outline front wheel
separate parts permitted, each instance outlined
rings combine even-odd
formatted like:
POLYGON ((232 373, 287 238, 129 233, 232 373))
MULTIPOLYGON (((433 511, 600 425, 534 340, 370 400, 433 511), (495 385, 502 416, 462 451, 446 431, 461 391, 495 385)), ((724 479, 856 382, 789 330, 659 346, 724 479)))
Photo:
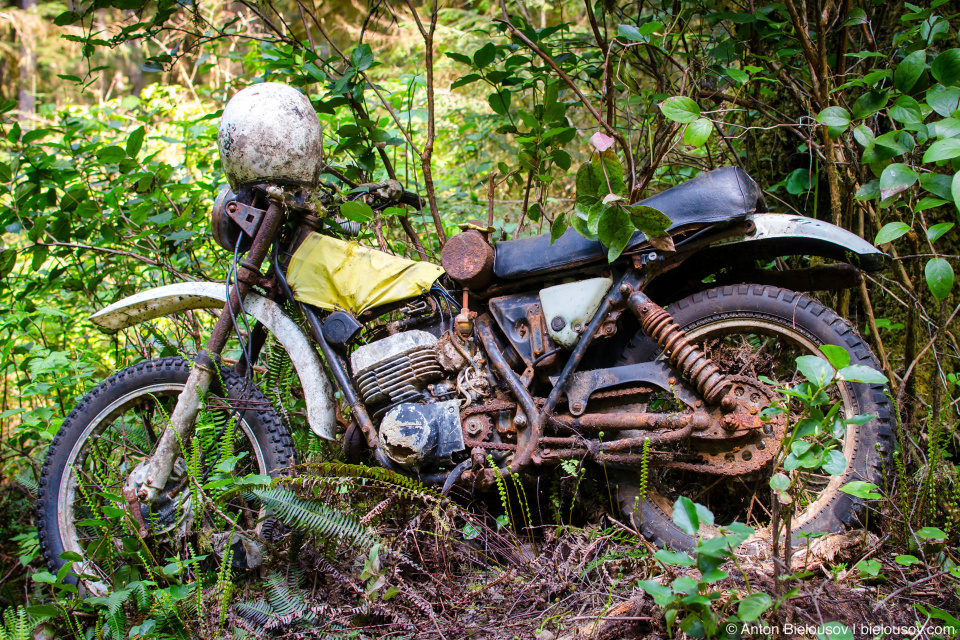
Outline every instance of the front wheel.
MULTIPOLYGON (((63 423, 48 452, 41 473, 37 516, 40 545, 48 568, 55 574, 70 557, 76 562, 74 569, 91 577, 83 581, 88 591, 99 595, 136 556, 162 567, 169 557, 188 558, 188 535, 195 530, 215 531, 224 524, 216 522, 217 514, 195 506, 191 488, 201 484, 211 500, 230 477, 238 478, 248 474, 274 474, 293 463, 295 453, 289 433, 267 398, 254 385, 247 388, 244 379, 225 370, 214 380, 192 435, 182 444, 188 455, 180 455, 161 498, 148 508, 140 507, 151 536, 141 540, 121 494, 128 474, 150 455, 190 374, 190 362, 178 356, 140 363, 115 374, 84 397, 63 423), (203 521, 193 521, 199 513, 203 521)), ((219 506, 220 514, 229 513, 241 527, 255 529, 260 511, 239 496, 219 506)))
MULTIPOLYGON (((676 321, 726 374, 753 377, 766 376, 779 384, 795 385, 803 380, 796 371, 796 357, 804 355, 824 356, 818 347, 825 344, 841 346, 850 354, 850 364, 880 368, 875 356, 850 324, 833 311, 810 297, 777 287, 744 284, 707 290, 682 299, 668 309, 676 321)), ((690 551, 698 541, 675 525, 672 516, 674 502, 683 495, 712 509, 717 526, 739 521, 757 529, 760 535, 769 535, 772 463, 748 475, 724 476, 662 468, 651 469, 644 497, 634 480, 619 484, 619 500, 622 511, 645 536, 659 545, 690 551)), ((877 418, 863 425, 849 424, 840 440, 848 465, 843 475, 832 477, 811 472, 805 480, 793 522, 794 532, 836 532, 855 523, 863 506, 858 500, 840 490, 848 481, 863 480, 879 485, 894 445, 890 403, 881 384, 843 383, 836 387, 834 400, 842 402, 844 415, 877 414, 877 418)), ((627 346, 617 364, 632 364, 662 357, 654 343, 641 332, 627 346)), ((698 535, 709 537, 717 532, 704 527, 698 535)), ((735 458, 740 453, 732 451, 727 458, 735 458)))

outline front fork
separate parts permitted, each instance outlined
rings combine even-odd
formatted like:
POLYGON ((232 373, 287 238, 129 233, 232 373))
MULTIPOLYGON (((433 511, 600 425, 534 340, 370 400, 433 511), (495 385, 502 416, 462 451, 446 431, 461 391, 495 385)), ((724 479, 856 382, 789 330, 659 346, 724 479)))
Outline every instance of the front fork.
POLYGON ((265 213, 246 257, 237 268, 237 286, 231 289, 228 300, 205 347, 199 352, 177 403, 153 453, 145 462, 137 466, 127 479, 124 492, 132 516, 140 527, 141 536, 148 533, 140 509, 140 503, 153 503, 167 483, 174 466, 180 446, 191 434, 200 410, 202 399, 209 389, 219 364, 221 353, 234 327, 234 316, 242 311, 242 302, 248 292, 261 278, 260 270, 284 217, 282 209, 276 203, 271 203, 265 213))

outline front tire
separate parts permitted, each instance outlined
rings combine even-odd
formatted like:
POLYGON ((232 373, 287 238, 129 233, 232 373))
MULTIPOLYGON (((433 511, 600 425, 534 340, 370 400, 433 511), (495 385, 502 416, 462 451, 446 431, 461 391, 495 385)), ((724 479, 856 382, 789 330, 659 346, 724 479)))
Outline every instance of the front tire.
MULTIPOLYGON (((63 423, 47 454, 40 477, 37 510, 39 543, 47 566, 54 575, 67 562, 59 556, 70 551, 83 557, 83 572, 99 576, 100 580, 85 580, 86 588, 97 595, 124 561, 116 555, 130 537, 129 516, 120 515, 125 506, 116 502, 128 473, 149 455, 190 373, 190 363, 185 358, 173 357, 140 363, 113 375, 84 397, 63 423)), ((252 384, 245 394, 245 379, 224 369, 219 380, 216 376, 205 401, 205 424, 199 425, 184 445, 189 450, 199 437, 204 475, 217 463, 238 453, 235 474, 255 473, 276 475, 294 462, 295 452, 289 432, 267 398, 252 384)), ((175 547, 178 530, 184 528, 185 497, 180 505, 171 504, 164 514, 147 514, 151 527, 157 528, 150 542, 175 547)), ((182 459, 176 466, 188 486, 186 466, 182 459)))
MULTIPOLYGON (((824 344, 838 345, 850 353, 850 364, 880 368, 875 356, 850 323, 811 297, 777 287, 746 284, 706 290, 683 299, 668 308, 676 321, 728 374, 767 375, 778 382, 795 383, 800 380, 790 377, 796 355, 823 355, 818 348, 824 344), (732 336, 755 336, 752 345, 764 338, 752 359, 749 350, 742 358, 736 350, 732 358, 724 356, 723 349, 732 336), (756 361, 766 347, 768 352, 761 371, 756 361), (774 352, 781 358, 777 365, 774 352)), ((877 418, 861 426, 849 425, 843 439, 843 452, 849 463, 844 475, 822 480, 823 487, 794 518, 794 532, 838 532, 857 523, 864 503, 839 489, 852 480, 862 480, 882 486, 883 469, 889 470, 894 438, 890 400, 885 395, 884 384, 842 383, 837 390, 847 415, 876 414, 877 418)), ((622 512, 643 535, 658 545, 690 551, 697 543, 697 536, 688 535, 672 522, 672 505, 681 494, 704 503, 722 479, 703 473, 687 477, 676 472, 648 484, 647 496, 639 501, 641 493, 634 480, 619 484, 619 501, 622 512)), ((618 364, 631 364, 661 357, 656 345, 640 331, 624 350, 618 364)), ((769 506, 770 489, 766 482, 772 472, 769 463, 755 480, 748 516, 769 506)), ((736 519, 733 506, 739 504, 732 495, 718 492, 713 501, 736 519)), ((770 534, 759 518, 749 523, 762 535, 770 534)), ((703 529, 697 534, 709 537, 717 532, 703 529)))

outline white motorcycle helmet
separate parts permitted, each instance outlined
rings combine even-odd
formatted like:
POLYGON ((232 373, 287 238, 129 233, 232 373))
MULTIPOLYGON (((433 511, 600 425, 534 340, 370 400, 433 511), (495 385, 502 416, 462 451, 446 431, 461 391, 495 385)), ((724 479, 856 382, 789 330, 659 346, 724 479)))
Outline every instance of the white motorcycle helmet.
POLYGON ((250 86, 237 93, 224 108, 218 131, 218 146, 223 170, 233 190, 255 183, 268 182, 282 184, 311 186, 316 184, 321 168, 322 137, 318 116, 306 96, 293 87, 278 83, 267 82, 250 86))

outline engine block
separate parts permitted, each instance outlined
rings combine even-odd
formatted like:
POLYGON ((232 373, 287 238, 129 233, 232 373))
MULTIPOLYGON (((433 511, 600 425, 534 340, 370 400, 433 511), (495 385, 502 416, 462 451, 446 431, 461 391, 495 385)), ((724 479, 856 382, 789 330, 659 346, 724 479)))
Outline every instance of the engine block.
POLYGON ((443 371, 437 359, 436 350, 437 338, 424 331, 414 330, 400 333, 357 348, 351 356, 351 363, 364 403, 372 407, 420 399, 422 391, 428 383, 442 377, 443 371))

